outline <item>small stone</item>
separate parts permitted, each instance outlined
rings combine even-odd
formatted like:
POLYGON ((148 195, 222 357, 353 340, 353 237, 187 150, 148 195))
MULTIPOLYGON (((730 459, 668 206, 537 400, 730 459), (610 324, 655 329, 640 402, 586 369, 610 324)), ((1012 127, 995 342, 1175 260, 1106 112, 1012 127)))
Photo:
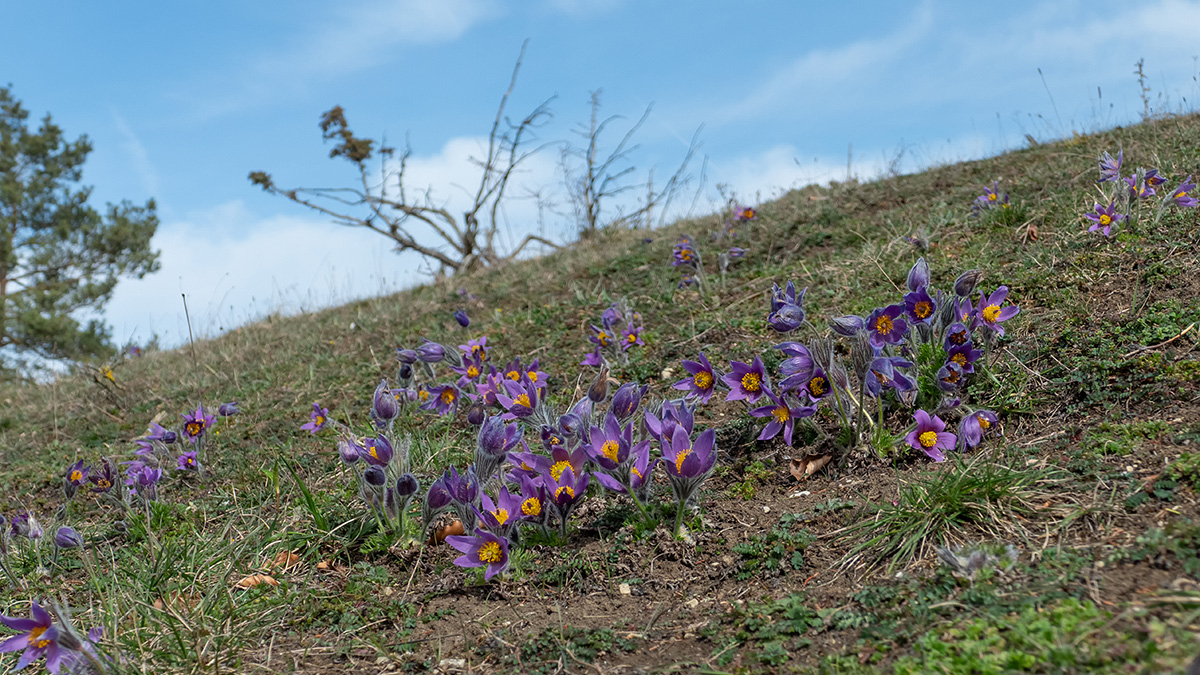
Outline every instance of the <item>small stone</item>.
POLYGON ((622 583, 618 586, 620 594, 625 595, 631 595, 632 591, 631 586, 627 583, 622 583))
POLYGON ((692 598, 683 604, 692 609, 694 609, 699 605, 699 600, 695 598, 692 598))
POLYGON ((451 659, 442 659, 437 666, 440 671, 449 673, 466 672, 466 659, 451 659))
POLYGON ((769 513, 770 511, 770 507, 768 506, 763 506, 762 509, 764 513, 769 513))

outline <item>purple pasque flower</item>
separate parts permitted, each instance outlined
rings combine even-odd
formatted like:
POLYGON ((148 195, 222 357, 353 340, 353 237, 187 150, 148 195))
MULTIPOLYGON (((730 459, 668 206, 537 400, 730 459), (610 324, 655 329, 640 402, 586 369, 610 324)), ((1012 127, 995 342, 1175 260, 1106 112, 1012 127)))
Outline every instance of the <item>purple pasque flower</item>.
POLYGON ((939 370, 936 375, 937 385, 942 391, 949 393, 957 392, 965 382, 963 370, 957 363, 948 360, 939 370))
POLYGON ((925 410, 917 410, 913 416, 917 427, 906 436, 906 440, 910 447, 923 452, 937 463, 946 460, 943 451, 953 450, 957 443, 957 435, 945 431, 946 425, 938 416, 930 416, 925 410))
POLYGON ((198 406, 194 413, 186 413, 182 415, 184 423, 183 430, 185 435, 190 442, 195 443, 205 434, 207 429, 215 423, 216 417, 205 413, 202 406, 198 406))
POLYGON ((964 373, 975 373, 974 364, 984 353, 980 350, 974 349, 971 343, 968 342, 962 345, 956 345, 950 348, 947 352, 947 361, 952 362, 959 366, 964 373))
POLYGON ((905 309, 903 305, 895 304, 882 308, 878 308, 871 313, 866 321, 866 328, 870 333, 870 341, 872 346, 879 347, 886 345, 895 345, 902 341, 909 328, 903 316, 905 309))
POLYGON ((566 536, 567 522, 571 513, 584 497, 591 477, 590 473, 582 472, 578 473, 568 466, 556 478, 552 473, 548 472, 541 475, 542 482, 546 489, 547 500, 559 518, 561 535, 566 536))
POLYGON ((524 377, 535 384, 540 389, 545 389, 548 385, 548 373, 540 369, 540 358, 534 358, 524 372, 524 377))
POLYGON ((20 537, 32 540, 40 539, 44 534, 44 530, 32 512, 25 510, 20 510, 13 515, 10 525, 10 532, 12 537, 20 537))
POLYGON ((741 259, 745 257, 746 253, 746 249, 739 247, 730 247, 727 252, 728 257, 732 260, 741 259))
POLYGON ((451 370, 460 376, 456 383, 458 388, 462 389, 471 384, 478 382, 484 374, 484 371, 481 363, 467 357, 460 366, 452 366, 451 370))
POLYGON ((499 402, 497 398, 497 394, 504 392, 504 376, 499 372, 490 372, 479 382, 475 382, 475 387, 477 398, 487 406, 499 406, 499 402))
POLYGON ((440 362, 446 357, 446 351, 444 347, 439 344, 426 339, 415 351, 418 360, 422 362, 431 364, 440 362))
POLYGON ((465 309, 459 308, 452 314, 457 323, 463 328, 467 328, 470 324, 470 320, 466 313, 465 309))
POLYGON ((614 302, 602 312, 601 319, 601 325, 607 328, 613 328, 618 322, 622 320, 622 315, 618 303, 614 302))
POLYGON ((584 449, 588 456, 603 469, 611 472, 627 462, 632 445, 632 425, 622 426, 616 415, 611 410, 605 418, 603 427, 592 426, 589 438, 590 442, 584 445, 584 449))
POLYGON ((644 439, 633 446, 630 455, 632 459, 629 466, 629 482, 634 491, 636 497, 640 502, 645 502, 649 494, 649 489, 652 484, 651 480, 654 469, 662 461, 660 457, 650 458, 650 439, 644 439))
POLYGON ((307 430, 311 434, 315 434, 327 426, 328 420, 329 409, 321 407, 319 403, 314 402, 309 422, 301 426, 301 430, 307 430))
POLYGON ((764 395, 767 384, 764 366, 760 357, 756 356, 751 364, 731 360, 731 371, 720 379, 731 389, 726 398, 727 401, 744 400, 754 404, 764 395))
POLYGON ((579 365, 597 368, 601 367, 603 364, 603 359, 600 346, 596 346, 593 351, 586 355, 579 365))
POLYGON ((476 510, 480 525, 484 529, 498 536, 511 539, 519 523, 525 518, 521 510, 521 506, 523 501, 521 493, 510 493, 506 486, 501 486, 494 501, 487 493, 480 494, 481 508, 476 510))
POLYGON ((194 451, 185 451, 177 457, 177 470, 188 471, 198 471, 200 467, 200 463, 198 457, 198 452, 194 451))
POLYGON ((866 330, 866 319, 855 315, 848 315, 834 318, 830 320, 830 328, 836 333, 845 337, 853 337, 859 332, 866 330))
POLYGON ((611 327, 607 327, 597 326, 593 324, 590 328, 593 334, 589 336, 589 340, 601 348, 607 348, 613 345, 615 337, 611 327))
POLYGON ((358 462, 365 451, 353 438, 346 436, 338 440, 336 446, 341 461, 347 466, 352 465, 358 462))
POLYGON ((796 419, 812 416, 816 410, 815 406, 803 406, 797 401, 795 405, 789 405, 787 393, 780 397, 769 391, 767 395, 771 401, 770 405, 761 406, 750 411, 751 416, 755 417, 772 418, 760 434, 757 440, 766 440, 776 437, 782 430, 784 439, 788 446, 792 445, 794 424, 796 419))
POLYGON ((446 486, 446 474, 435 480, 430 486, 422 503, 422 514, 425 530, 428 531, 435 517, 453 504, 454 500, 446 486))
POLYGON ((984 435, 990 431, 998 422, 998 417, 994 412, 987 410, 978 410, 964 417, 961 421, 958 428, 960 440, 967 450, 972 449, 980 444, 984 435))
POLYGON ((502 464, 507 460, 508 454, 516 448, 526 447, 522 438, 522 427, 518 424, 508 424, 498 417, 487 417, 480 426, 475 453, 474 464, 481 479, 485 482, 490 481, 502 464))
POLYGON ((682 521, 683 512, 693 501, 698 488, 714 469, 717 455, 715 443, 715 431, 711 428, 704 431, 697 437, 695 444, 691 443, 689 434, 678 426, 669 441, 665 437, 662 446, 662 458, 678 507, 676 526, 677 532, 682 521))
POLYGON ((906 284, 909 291, 914 292, 927 286, 930 282, 930 272, 928 264, 923 257, 920 257, 910 269, 906 279, 906 284))
POLYGON ((527 379, 522 382, 504 381, 504 391, 496 394, 497 400, 506 411, 502 416, 503 420, 523 419, 531 416, 540 405, 538 388, 535 383, 527 379))
POLYGON ((680 282, 678 283, 677 288, 682 289, 699 283, 699 280, 693 272, 689 270, 684 272, 681 276, 680 282))
POLYGON ((928 292, 927 287, 922 286, 904 296, 904 308, 906 316, 915 322, 928 324, 932 321, 937 309, 937 304, 928 292))
POLYGON ((998 335, 1003 336, 1005 332, 1001 323, 1018 315, 1021 309, 1017 306, 1012 305, 1001 307, 1007 297, 1008 287, 1002 285, 989 296, 985 296, 981 290, 980 299, 977 309, 977 314, 983 326, 995 331, 998 335))
POLYGON ((964 345, 970 345, 972 342, 972 335, 967 326, 962 323, 953 323, 946 331, 944 343, 944 347, 948 352, 956 347, 964 345))
POLYGON ((157 441, 169 445, 175 443, 178 439, 177 433, 171 430, 167 429, 155 422, 151 422, 149 433, 143 438, 147 441, 157 441))
POLYGON ((94 473, 89 474, 88 481, 93 484, 92 491, 96 493, 106 493, 111 490, 115 483, 116 479, 116 471, 112 462, 109 459, 105 458, 101 460, 100 468, 94 473))
POLYGON ((880 396, 884 387, 890 387, 900 392, 914 391, 917 383, 900 370, 900 368, 911 368, 915 364, 901 357, 890 357, 878 356, 871 363, 865 383, 865 387, 869 395, 876 397, 880 396))
POLYGON ((59 673, 69 652, 58 643, 60 631, 53 623, 51 614, 34 601, 31 606, 31 618, 27 619, 7 616, 0 614, 0 623, 10 629, 18 631, 18 635, 10 637, 0 644, 0 653, 24 650, 14 670, 21 670, 44 655, 46 656, 46 669, 52 673, 59 673))
POLYGON ((735 204, 733 208, 733 217, 736 222, 744 222, 753 220, 757 220, 758 216, 756 209, 750 206, 744 206, 735 204))
POLYGON ((485 567, 485 580, 489 581, 497 575, 505 572, 509 565, 509 542, 507 538, 501 537, 482 529, 476 529, 474 536, 456 535, 446 537, 445 542, 464 554, 453 561, 455 565, 466 568, 485 567))
POLYGON ((451 383, 445 383, 428 389, 428 399, 418 408, 428 411, 435 412, 441 415, 454 414, 457 410, 460 393, 457 387, 451 383))
MULTIPOLYGON (((1130 199, 1146 199, 1156 194, 1152 184, 1147 180, 1151 173, 1144 174, 1133 174, 1123 179, 1127 185, 1129 190, 1130 199)), ((1154 168, 1149 171, 1154 172, 1154 177, 1158 179, 1157 172, 1154 168)))
POLYGON ((239 402, 235 400, 225 403, 219 405, 217 414, 221 417, 229 417, 240 414, 242 412, 239 407, 239 402))
POLYGON ((416 350, 399 348, 397 350, 397 358, 400 363, 406 365, 413 365, 419 360, 416 350))
POLYGON ((71 499, 77 491, 87 480, 91 470, 91 466, 85 466, 83 460, 79 460, 66 469, 63 485, 67 499, 71 499))
POLYGON ((673 259, 672 266, 683 266, 698 267, 700 256, 694 247, 691 238, 685 236, 681 237, 673 248, 673 259))
POLYGON ((519 507, 519 517, 529 522, 544 526, 549 516, 549 510, 546 506, 547 498, 547 492, 539 476, 522 476, 519 480, 521 501, 519 507))
POLYGON ((818 401, 826 397, 832 390, 831 380, 824 370, 819 367, 814 367, 806 381, 799 382, 788 389, 801 391, 805 392, 812 401, 818 401))
POLYGON ((56 547, 62 549, 70 549, 82 547, 84 543, 82 536, 75 529, 68 526, 61 526, 56 532, 53 540, 56 547))
POLYGON ((1106 237, 1111 237, 1111 229, 1114 224, 1124 219, 1125 215, 1118 212, 1115 201, 1112 201, 1106 207, 1096 202, 1093 209, 1094 213, 1087 213, 1083 216, 1094 223, 1086 231, 1091 232, 1100 231, 1106 237))
POLYGON ((969 297, 973 292, 977 284, 981 279, 983 275, 982 271, 978 269, 972 269, 964 272, 956 278, 953 289, 956 296, 962 298, 969 297))
POLYGON ((645 346, 642 334, 644 327, 640 325, 635 326, 630 322, 621 330, 621 351, 627 351, 635 345, 645 346))
POLYGON ((647 412, 644 417, 646 430, 657 440, 661 443, 670 441, 674 433, 674 429, 678 427, 683 428, 690 436, 694 427, 694 419, 693 408, 685 402, 663 401, 661 409, 661 419, 651 412, 647 412))
POLYGON ((1007 193, 1002 198, 998 185, 998 181, 994 181, 991 187, 984 186, 984 192, 975 199, 975 203, 979 208, 988 209, 998 207, 1007 201, 1007 193))
POLYGON ((771 309, 767 320, 768 324, 778 332, 784 333, 796 330, 804 323, 806 316, 803 306, 803 300, 808 288, 804 289, 797 294, 793 281, 789 280, 782 290, 777 284, 773 284, 771 299, 771 309))
POLYGON ((1183 208, 1193 208, 1200 204, 1200 201, 1188 194, 1192 190, 1196 189, 1196 183, 1192 182, 1192 178, 1189 174, 1184 180, 1171 194, 1168 198, 1167 202, 1183 208))
POLYGON ((148 466, 143 464, 139 469, 129 476, 133 481, 132 485, 136 492, 144 498, 150 501, 155 501, 157 498, 157 485, 161 479, 162 475, 162 471, 160 468, 148 466))
POLYGON ((635 413, 641 401, 648 389, 648 385, 641 386, 636 382, 627 382, 619 387, 614 394, 609 410, 622 422, 632 417, 635 413))
POLYGON ((711 365, 703 352, 700 352, 698 361, 682 360, 681 363, 684 369, 688 372, 689 376, 680 380, 672 385, 674 389, 686 391, 687 398, 704 403, 708 403, 714 391, 714 386, 716 382, 716 376, 711 365))
POLYGON ((399 402, 393 393, 386 379, 382 379, 374 392, 371 410, 371 417, 378 428, 390 427, 400 412, 399 402))
POLYGON ((1120 174, 1123 157, 1123 149, 1120 149, 1117 158, 1114 160, 1108 152, 1104 152, 1099 161, 1100 177, 1097 181, 1099 183, 1114 181, 1120 178, 1120 174))
POLYGON ((380 467, 386 467, 391 461, 394 456, 394 449, 386 437, 382 436, 364 438, 362 444, 356 447, 360 458, 370 465, 380 467))
POLYGON ((490 359, 487 346, 488 339, 486 335, 479 338, 470 340, 464 345, 458 345, 458 349, 463 352, 465 357, 474 360, 479 363, 485 363, 490 359))

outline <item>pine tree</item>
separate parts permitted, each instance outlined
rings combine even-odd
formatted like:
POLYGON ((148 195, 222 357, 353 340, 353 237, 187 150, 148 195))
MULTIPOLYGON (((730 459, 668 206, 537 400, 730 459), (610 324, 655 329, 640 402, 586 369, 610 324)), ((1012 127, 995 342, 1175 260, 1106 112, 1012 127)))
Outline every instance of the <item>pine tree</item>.
POLYGON ((26 124, 29 114, 7 88, 0 86, 0 377, 13 374, 21 365, 42 359, 80 361, 112 353, 108 327, 95 316, 110 298, 120 276, 140 277, 158 270, 158 253, 149 246, 158 224, 154 200, 140 207, 127 201, 107 205, 103 214, 88 204, 92 188, 80 185, 83 164, 93 147, 85 135, 69 142, 47 114, 35 132, 26 124))

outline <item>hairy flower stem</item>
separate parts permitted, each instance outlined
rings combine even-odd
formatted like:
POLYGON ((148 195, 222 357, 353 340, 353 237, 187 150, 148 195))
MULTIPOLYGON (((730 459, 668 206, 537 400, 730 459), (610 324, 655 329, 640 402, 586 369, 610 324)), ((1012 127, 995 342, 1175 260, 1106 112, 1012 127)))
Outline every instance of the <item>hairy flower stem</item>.
POLYGON ((150 507, 150 500, 143 497, 144 512, 145 516, 147 537, 150 550, 151 559, 152 563, 157 564, 156 555, 156 540, 152 530, 150 507))
POLYGON ((632 480, 627 480, 624 484, 628 495, 640 513, 643 522, 648 524, 651 522, 647 511, 645 507, 637 497, 631 484, 632 480))
POLYGON ((686 508, 686 502, 680 501, 678 507, 673 532, 673 536, 678 539, 681 538, 681 531, 684 512, 686 508))

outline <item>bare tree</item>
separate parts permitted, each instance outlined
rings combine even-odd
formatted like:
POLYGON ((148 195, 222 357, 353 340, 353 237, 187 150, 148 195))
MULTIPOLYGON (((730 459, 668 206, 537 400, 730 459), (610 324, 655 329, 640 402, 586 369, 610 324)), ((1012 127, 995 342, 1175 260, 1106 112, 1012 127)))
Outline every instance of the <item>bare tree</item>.
POLYGON ((413 251, 440 266, 441 273, 465 273, 481 267, 498 265, 513 259, 532 241, 559 249, 555 243, 531 233, 510 251, 502 253, 497 249, 498 213, 511 180, 521 165, 541 148, 526 149, 535 131, 551 119, 548 99, 515 123, 505 116, 505 109, 513 91, 528 43, 521 47, 508 88, 501 99, 487 141, 486 156, 471 160, 481 171, 479 183, 473 192, 470 206, 458 217, 433 199, 430 190, 414 195, 404 180, 411 149, 407 145, 396 160, 396 150, 381 143, 376 151, 375 141, 353 135, 341 106, 335 106, 321 116, 320 126, 324 139, 337 142, 330 152, 330 158, 341 157, 354 164, 359 174, 358 186, 333 188, 280 188, 269 174, 260 170, 249 173, 249 180, 263 189, 332 218, 335 223, 352 227, 365 227, 393 240, 396 252, 413 251), (378 174, 367 163, 375 154, 381 159, 378 174))
POLYGON ((641 146, 630 143, 650 115, 652 106, 648 106, 642 115, 626 132, 614 148, 605 156, 601 157, 601 138, 610 124, 623 118, 617 114, 600 120, 600 89, 591 93, 591 112, 588 124, 580 126, 573 132, 584 140, 583 148, 568 143, 563 147, 561 165, 566 189, 576 215, 582 236, 589 236, 599 228, 618 225, 650 225, 654 209, 661 207, 664 213, 671 200, 688 182, 687 167, 698 148, 698 129, 681 164, 660 189, 654 187, 653 170, 648 171, 645 183, 634 183, 630 179, 637 169, 630 161, 630 156, 641 146), (603 206, 622 193, 639 188, 645 191, 644 201, 639 202, 630 212, 621 214, 606 224, 600 220, 603 206))

